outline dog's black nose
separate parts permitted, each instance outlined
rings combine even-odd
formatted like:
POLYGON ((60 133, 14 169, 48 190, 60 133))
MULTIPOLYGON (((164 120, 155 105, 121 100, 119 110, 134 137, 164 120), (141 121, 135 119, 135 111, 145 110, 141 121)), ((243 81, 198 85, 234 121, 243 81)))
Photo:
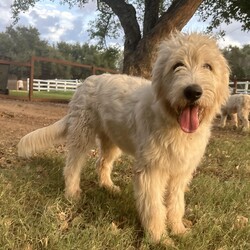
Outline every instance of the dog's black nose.
POLYGON ((194 84, 187 86, 184 90, 184 95, 188 100, 193 102, 197 100, 201 97, 202 93, 202 89, 199 85, 195 84, 194 84))

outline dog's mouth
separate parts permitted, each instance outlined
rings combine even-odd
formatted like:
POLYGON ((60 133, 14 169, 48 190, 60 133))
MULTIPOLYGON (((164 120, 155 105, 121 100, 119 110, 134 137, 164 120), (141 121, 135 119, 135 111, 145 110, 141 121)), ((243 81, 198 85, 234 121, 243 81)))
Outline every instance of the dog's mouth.
POLYGON ((182 130, 186 133, 191 133, 195 132, 198 128, 202 120, 204 109, 197 105, 189 105, 187 106, 179 109, 178 116, 178 122, 182 130))

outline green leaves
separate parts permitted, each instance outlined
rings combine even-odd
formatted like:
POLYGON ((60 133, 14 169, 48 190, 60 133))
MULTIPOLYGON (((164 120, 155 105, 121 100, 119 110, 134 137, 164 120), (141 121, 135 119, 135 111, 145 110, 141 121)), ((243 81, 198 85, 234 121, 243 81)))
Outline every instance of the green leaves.
POLYGON ((237 77, 237 79, 242 79, 247 78, 247 80, 250 76, 250 45, 244 45, 243 48, 241 48, 234 46, 230 46, 224 49, 223 52, 223 53, 227 59, 230 65, 232 73, 232 76, 236 75, 237 77))
POLYGON ((250 2, 247 0, 236 1, 232 0, 219 0, 221 1, 213 0, 204 0, 198 11, 198 13, 200 16, 201 20, 206 21, 210 21, 210 24, 208 28, 211 32, 213 28, 218 28, 223 21, 224 23, 229 24, 233 22, 234 20, 239 22, 242 23, 242 30, 246 30, 244 31, 250 30, 250 2))

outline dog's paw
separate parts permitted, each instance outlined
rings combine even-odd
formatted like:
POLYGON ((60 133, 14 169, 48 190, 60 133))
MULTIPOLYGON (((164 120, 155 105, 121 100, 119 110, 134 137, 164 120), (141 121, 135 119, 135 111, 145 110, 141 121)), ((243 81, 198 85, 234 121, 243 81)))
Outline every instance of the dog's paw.
POLYGON ((66 199, 70 200, 71 201, 76 201, 80 199, 82 190, 80 189, 78 189, 73 191, 71 190, 65 190, 65 195, 66 199))
POLYGON ((174 235, 181 235, 179 236, 186 235, 189 231, 190 233, 190 229, 185 227, 183 224, 184 223, 175 223, 177 224, 172 224, 172 228, 171 233, 174 235))
POLYGON ((167 233, 168 232, 165 232, 161 235, 155 235, 155 233, 149 233, 147 232, 145 236, 145 241, 150 244, 153 248, 158 247, 163 247, 164 249, 167 248, 172 247, 170 248, 175 248, 175 244, 174 242, 167 233))
POLYGON ((250 129, 246 127, 243 127, 242 130, 243 133, 245 134, 249 132, 250 132, 250 129))
POLYGON ((163 236, 161 243, 162 245, 168 248, 168 247, 175 248, 175 244, 173 240, 168 236, 163 236))
POLYGON ((110 191, 115 194, 120 194, 121 192, 121 191, 120 187, 116 185, 112 185, 110 188, 110 191))
POLYGON ((113 184, 111 185, 99 185, 103 188, 104 188, 110 192, 114 194, 120 194, 121 192, 121 190, 119 186, 113 184))

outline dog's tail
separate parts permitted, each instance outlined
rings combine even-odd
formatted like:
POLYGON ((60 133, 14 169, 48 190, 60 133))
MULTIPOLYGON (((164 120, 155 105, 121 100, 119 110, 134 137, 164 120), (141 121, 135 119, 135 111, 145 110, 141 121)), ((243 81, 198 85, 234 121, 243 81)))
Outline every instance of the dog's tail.
POLYGON ((44 149, 56 144, 59 143, 63 142, 66 138, 67 130, 67 115, 60 120, 49 126, 42 128, 36 130, 26 135, 22 138, 18 144, 18 155, 22 157, 29 157, 35 154, 36 153, 40 152, 44 149))

